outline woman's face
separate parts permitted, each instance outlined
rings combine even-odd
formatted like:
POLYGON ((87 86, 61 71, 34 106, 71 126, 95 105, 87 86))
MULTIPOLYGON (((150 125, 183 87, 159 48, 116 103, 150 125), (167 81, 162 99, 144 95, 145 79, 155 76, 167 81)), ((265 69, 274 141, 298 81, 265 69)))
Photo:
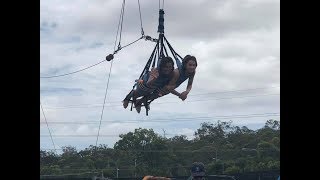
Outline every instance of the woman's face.
POLYGON ((168 75, 172 72, 173 68, 173 64, 169 62, 165 64, 161 69, 162 69, 162 73, 166 75, 168 75))
POLYGON ((194 73, 197 66, 196 62, 194 60, 190 60, 186 63, 186 67, 184 68, 186 68, 186 72, 189 73, 194 73))

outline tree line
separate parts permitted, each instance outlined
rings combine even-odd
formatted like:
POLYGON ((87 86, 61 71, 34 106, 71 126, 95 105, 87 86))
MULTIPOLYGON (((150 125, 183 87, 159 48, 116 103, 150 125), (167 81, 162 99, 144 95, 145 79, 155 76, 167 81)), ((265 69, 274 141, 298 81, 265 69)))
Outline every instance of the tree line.
POLYGON ((103 173, 105 177, 141 177, 148 174, 171 177, 176 176, 188 176, 190 173, 190 167, 193 162, 204 162, 207 174, 233 174, 259 171, 280 170, 280 121, 272 120, 267 120, 263 127, 254 131, 244 126, 240 127, 232 125, 232 121, 225 122, 219 121, 215 123, 205 122, 201 123, 199 128, 194 133, 194 138, 190 140, 184 135, 175 136, 171 138, 166 138, 159 134, 155 133, 153 129, 138 128, 131 132, 119 135, 120 139, 112 147, 102 144, 98 146, 91 145, 83 150, 78 151, 75 147, 69 146, 62 147, 62 153, 58 154, 53 151, 40 150, 40 175, 89 174, 99 174, 103 173))

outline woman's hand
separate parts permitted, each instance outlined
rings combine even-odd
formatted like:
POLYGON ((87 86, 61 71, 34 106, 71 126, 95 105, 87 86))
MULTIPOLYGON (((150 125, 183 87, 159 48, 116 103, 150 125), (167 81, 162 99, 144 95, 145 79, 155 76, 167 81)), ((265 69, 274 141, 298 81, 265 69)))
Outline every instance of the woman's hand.
POLYGON ((155 79, 159 77, 159 73, 157 69, 156 68, 152 68, 150 72, 150 76, 151 80, 155 79))

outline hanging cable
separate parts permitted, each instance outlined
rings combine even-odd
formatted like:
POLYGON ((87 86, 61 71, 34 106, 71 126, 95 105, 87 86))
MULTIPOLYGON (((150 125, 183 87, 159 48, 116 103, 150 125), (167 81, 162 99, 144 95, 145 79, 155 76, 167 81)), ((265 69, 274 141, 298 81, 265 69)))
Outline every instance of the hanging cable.
POLYGON ((121 9, 120 14, 118 25, 116 36, 116 38, 114 46, 114 51, 116 51, 116 45, 119 32, 121 20, 122 19, 123 11, 124 2, 123 1, 121 9))
POLYGON ((164 9, 164 0, 162 2, 162 9, 164 9))
POLYGON ((101 61, 95 64, 79 70, 72 72, 64 74, 51 76, 42 76, 39 78, 53 78, 58 77, 65 76, 77 73, 85 70, 95 66, 102 63, 103 62, 108 60, 104 60, 102 61, 101 61))
POLYGON ((136 40, 120 48, 122 49, 130 45, 135 43, 144 37, 141 37, 136 40))
POLYGON ((98 134, 96 140, 96 146, 97 148, 97 144, 100 131, 102 119, 105 105, 106 98, 108 90, 109 82, 110 77, 113 63, 113 61, 111 61, 110 70, 109 68, 109 73, 108 77, 106 90, 105 92, 104 101, 101 114, 100 119, 99 127, 98 132, 98 134))
MULTIPOLYGON (((271 86, 269 87, 252 88, 248 89, 238 89, 219 91, 206 93, 192 94, 188 95, 188 97, 196 97, 206 95, 204 96, 211 97, 209 96, 216 97, 220 97, 214 94, 229 94, 241 92, 240 93, 251 91, 260 90, 264 90, 262 91, 269 89, 278 88, 281 86, 271 86)), ((46 109, 50 109, 71 108, 89 108, 87 107, 81 107, 84 106, 100 105, 102 104, 95 103, 91 103, 89 104, 70 104, 65 106, 47 107, 46 108, 46 109)), ((120 102, 116 101, 111 101, 110 104, 114 103, 118 104, 120 102)), ((172 96, 171 97, 167 97, 167 99, 173 99, 177 98, 172 96)))
MULTIPOLYGON (((96 148, 97 146, 98 140, 100 132, 102 119, 103 118, 103 114, 106 100, 108 89, 110 77, 113 64, 113 61, 111 61, 110 69, 109 68, 109 73, 108 77, 106 90, 105 93, 103 105, 101 113, 99 126, 98 131, 97 137, 96 140, 96 148)), ((120 37, 119 39, 118 50, 115 50, 115 52, 121 49, 121 44, 120 46, 121 38, 122 30, 123 18, 124 12, 125 0, 123 0, 122 6, 121 13, 120 17, 121 21, 120 37)), ((135 41, 132 43, 130 44, 134 44, 133 43, 138 41, 138 40, 143 38, 139 38, 139 39, 135 41)), ((117 41, 117 37, 116 35, 116 39, 117 41)), ((110 59, 112 60, 114 58, 110 59)), ((117 33, 118 35, 118 30, 117 33)), ((118 27, 119 29, 119 26, 118 27)))
MULTIPOLYGON (((205 99, 202 98, 193 100, 189 100, 188 102, 206 101, 219 100, 226 100, 238 98, 244 98, 257 97, 270 96, 277 95, 281 95, 279 94, 259 94, 261 95, 251 96, 242 96, 224 97, 212 98, 212 100, 210 96, 205 97, 205 99)), ((101 104, 84 104, 80 105, 63 106, 51 107, 46 107, 46 109, 71 109, 92 108, 96 108, 101 106, 101 104)), ((117 104, 119 103, 115 101, 111 101, 107 107, 116 107, 121 105, 114 105, 117 104)), ((168 101, 170 102, 156 102, 155 104, 175 103, 177 102, 172 101, 168 101)), ((171 99, 176 98, 172 96, 171 98, 167 98, 167 99, 171 99)), ((201 95, 206 95, 204 94, 198 94, 201 95)), ((217 96, 213 96, 211 97, 215 97, 217 96)))
MULTIPOLYGON (((164 122, 173 122, 171 121, 180 122, 194 121, 194 122, 207 120, 211 120, 213 121, 219 119, 219 120, 224 119, 232 119, 232 120, 244 118, 268 117, 276 117, 280 116, 280 112, 265 112, 265 113, 245 114, 238 114, 226 115, 202 116, 182 117, 176 117, 160 118, 162 117, 149 119, 148 121, 140 120, 126 120, 126 119, 107 121, 110 123, 117 123, 115 122, 122 123, 145 123, 164 122)), ((96 124, 100 122, 98 121, 56 121, 50 123, 57 124, 96 124)), ((55 137, 60 136, 67 136, 65 135, 55 135, 55 137)), ((81 136, 79 135, 66 135, 69 136, 81 136)), ((45 122, 40 122, 41 125, 45 122)), ((99 136, 105 136, 100 134, 99 136)), ((49 136, 47 135, 42 135, 45 136, 49 136)), ((95 135, 91 135, 89 136, 93 136, 95 135)))
MULTIPOLYGON (((56 149, 52 136, 48 123, 46 119, 46 118, 42 105, 40 100, 40 105, 44 118, 49 132, 51 139, 54 149, 56 149)), ((57 154, 56 150, 55 151, 57 154)))
POLYGON ((118 49, 122 48, 121 47, 121 43, 120 45, 121 41, 122 34, 123 20, 124 14, 125 0, 123 0, 122 9, 121 23, 120 28, 119 40, 118 49))
POLYGON ((140 20, 141 28, 141 32, 142 36, 144 36, 144 32, 142 22, 141 12, 140 8, 140 4, 139 0, 138 0, 139 10, 140 20))
POLYGON ((65 76, 73 74, 86 70, 102 63, 106 61, 111 61, 113 59, 113 55, 117 53, 120 50, 135 43, 140 40, 144 38, 142 37, 141 37, 136 40, 124 46, 119 49, 115 50, 113 54, 109 54, 106 58, 106 59, 99 62, 95 64, 89 66, 85 68, 72 72, 59 75, 49 76, 40 76, 40 78, 52 78, 65 76))

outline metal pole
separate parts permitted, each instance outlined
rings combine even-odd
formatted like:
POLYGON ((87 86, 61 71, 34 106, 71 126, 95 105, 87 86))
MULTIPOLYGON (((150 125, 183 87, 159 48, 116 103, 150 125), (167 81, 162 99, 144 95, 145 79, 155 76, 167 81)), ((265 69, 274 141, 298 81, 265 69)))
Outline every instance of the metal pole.
POLYGON ((117 167, 117 179, 118 177, 118 173, 119 169, 117 167))
POLYGON ((135 160, 135 178, 136 176, 136 158, 135 160))

